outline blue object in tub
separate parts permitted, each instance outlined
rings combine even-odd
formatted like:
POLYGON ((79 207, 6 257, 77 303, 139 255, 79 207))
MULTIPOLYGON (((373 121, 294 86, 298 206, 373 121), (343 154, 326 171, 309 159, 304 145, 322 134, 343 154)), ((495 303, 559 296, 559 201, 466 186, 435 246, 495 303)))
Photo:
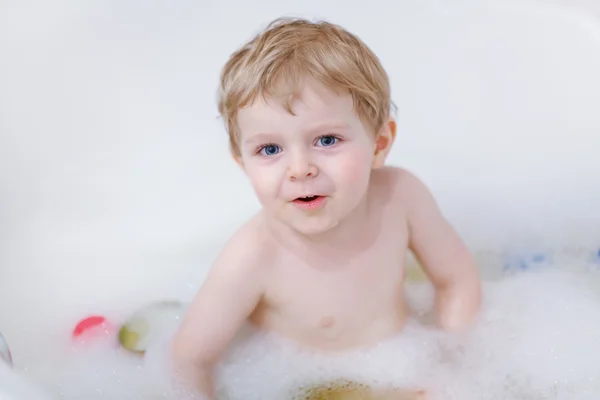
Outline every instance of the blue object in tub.
POLYGON ((600 271, 600 249, 594 251, 589 254, 588 263, 588 268, 591 270, 596 271, 600 271))
POLYGON ((547 255, 543 253, 525 253, 527 254, 513 255, 508 257, 505 261, 503 267, 504 271, 524 271, 528 270, 532 268, 538 267, 549 261, 549 259, 547 255))
POLYGON ((600 249, 599 249, 593 254, 592 259, 592 263, 600 265, 600 249))

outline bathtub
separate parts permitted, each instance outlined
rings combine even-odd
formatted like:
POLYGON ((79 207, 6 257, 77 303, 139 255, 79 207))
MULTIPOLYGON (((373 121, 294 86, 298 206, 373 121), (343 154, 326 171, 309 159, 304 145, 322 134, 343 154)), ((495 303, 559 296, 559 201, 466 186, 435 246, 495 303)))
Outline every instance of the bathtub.
POLYGON ((77 321, 91 314, 102 314, 118 322, 149 302, 164 299, 188 301, 204 278, 211 261, 229 235, 259 207, 248 182, 229 156, 226 137, 213 100, 220 68, 232 50, 270 20, 284 14, 332 19, 359 34, 381 58, 391 77, 394 102, 398 105, 398 136, 388 162, 412 170, 430 186, 445 214, 465 239, 490 277, 507 269, 525 269, 537 264, 571 265, 575 259, 594 267, 600 259, 600 5, 594 1, 449 1, 397 2, 373 0, 367 14, 361 2, 346 2, 343 10, 330 1, 310 0, 299 5, 290 1, 232 2, 204 6, 197 2, 160 3, 124 2, 4 3, 0 8, 0 278, 0 330, 10 347, 15 366, 0 365, 0 394, 9 399, 27 399, 31 391, 41 398, 58 398, 52 384, 54 363, 60 364, 71 350, 71 332, 77 321))

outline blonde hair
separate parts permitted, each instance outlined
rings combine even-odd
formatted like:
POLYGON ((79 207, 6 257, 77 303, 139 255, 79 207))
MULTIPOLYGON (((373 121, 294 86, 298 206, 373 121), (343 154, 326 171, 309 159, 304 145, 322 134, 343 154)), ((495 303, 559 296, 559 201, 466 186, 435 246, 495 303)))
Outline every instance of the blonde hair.
POLYGON ((270 23, 267 28, 231 55, 221 72, 221 81, 218 97, 218 108, 229 136, 232 151, 239 155, 238 139, 239 135, 236 119, 238 110, 250 105, 259 95, 267 97, 288 97, 284 104, 287 111, 293 114, 290 102, 293 95, 297 94, 303 79, 312 79, 333 91, 349 93, 352 97, 355 111, 364 124, 376 134, 388 120, 392 107, 389 78, 376 55, 357 37, 339 26, 325 21, 311 22, 305 19, 279 18, 270 23))

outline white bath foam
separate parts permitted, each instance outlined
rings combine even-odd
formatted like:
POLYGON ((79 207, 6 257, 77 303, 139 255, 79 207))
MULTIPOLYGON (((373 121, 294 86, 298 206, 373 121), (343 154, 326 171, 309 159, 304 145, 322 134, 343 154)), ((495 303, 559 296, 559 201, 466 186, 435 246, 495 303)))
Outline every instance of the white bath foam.
MULTIPOLYGON (((563 272, 543 270, 524 273, 486 284, 484 305, 478 325, 469 334, 452 336, 412 320, 402 334, 371 349, 352 352, 334 357, 318 356, 280 339, 249 329, 241 333, 218 369, 219 392, 227 394, 230 400, 283 399, 296 389, 341 378, 377 385, 393 383, 397 386, 423 388, 429 391, 432 399, 482 400, 505 399, 583 400, 600 398, 600 289, 600 272, 563 272)), ((115 347, 113 342, 101 342, 74 350, 66 349, 61 364, 42 359, 28 371, 52 395, 59 399, 181 399, 166 391, 171 381, 166 355, 170 336, 177 326, 165 326, 161 341, 154 344, 144 359, 115 347)), ((407 287, 411 302, 419 310, 426 312, 431 308, 433 291, 426 283, 407 287)))
POLYGON ((411 322, 405 329, 404 334, 372 348, 332 356, 318 355, 307 349, 302 349, 282 339, 252 331, 247 337, 241 339, 231 350, 228 357, 220 367, 220 389, 225 398, 238 399, 276 399, 289 398, 294 394, 299 397, 304 389, 342 379, 378 386, 394 385, 403 387, 412 386, 420 388, 426 385, 431 360, 440 360, 439 334, 411 322))
POLYGON ((450 374, 438 374, 438 382, 443 387, 439 398, 476 399, 600 399, 600 302, 600 277, 597 273, 545 271, 537 271, 520 274, 486 286, 484 307, 479 324, 474 331, 450 347, 458 356, 450 374))
MULTIPOLYGON (((547 271, 523 273, 485 286, 485 300, 480 320, 474 330, 465 335, 451 335, 411 322, 399 337, 387 341, 370 350, 358 351, 336 357, 315 356, 267 336, 256 333, 236 344, 223 366, 221 383, 232 399, 281 399, 290 389, 317 382, 344 378, 377 385, 385 384, 428 389, 432 399, 524 399, 600 399, 600 275, 593 273, 547 271)), ((432 290, 426 285, 409 288, 414 302, 426 311, 432 303, 432 290)))

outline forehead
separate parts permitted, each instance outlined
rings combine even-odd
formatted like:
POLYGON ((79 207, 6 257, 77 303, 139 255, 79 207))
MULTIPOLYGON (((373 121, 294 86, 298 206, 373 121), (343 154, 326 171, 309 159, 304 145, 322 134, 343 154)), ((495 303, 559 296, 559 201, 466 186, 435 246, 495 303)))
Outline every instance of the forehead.
POLYGON ((295 131, 303 128, 309 129, 311 125, 317 125, 327 123, 353 126, 360 122, 354 110, 352 98, 349 93, 337 93, 321 85, 307 83, 301 87, 299 91, 289 102, 293 114, 288 111, 285 106, 285 99, 265 98, 261 95, 249 106, 238 111, 238 126, 242 135, 250 135, 254 133, 268 132, 295 131))

